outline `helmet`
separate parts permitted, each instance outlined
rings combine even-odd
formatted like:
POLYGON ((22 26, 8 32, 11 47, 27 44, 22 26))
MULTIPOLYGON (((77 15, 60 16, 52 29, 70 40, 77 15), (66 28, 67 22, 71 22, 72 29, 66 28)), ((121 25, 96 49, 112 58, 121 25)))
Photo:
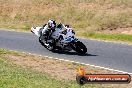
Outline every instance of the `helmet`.
POLYGON ((54 29, 55 29, 56 25, 56 24, 55 20, 49 20, 48 23, 47 23, 49 28, 54 29))

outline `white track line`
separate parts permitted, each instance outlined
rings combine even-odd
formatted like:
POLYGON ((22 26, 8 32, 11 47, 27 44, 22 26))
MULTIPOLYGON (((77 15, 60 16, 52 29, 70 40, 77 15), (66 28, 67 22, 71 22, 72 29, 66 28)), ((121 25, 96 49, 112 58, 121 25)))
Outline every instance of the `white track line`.
POLYGON ((103 69, 113 71, 121 73, 128 74, 132 75, 132 73, 127 72, 119 70, 108 68, 100 66, 93 65, 84 63, 82 63, 74 61, 62 59, 57 59, 59 60, 69 62, 80 64, 93 67, 103 69))
MULTIPOLYGON (((87 63, 81 63, 82 62, 72 61, 73 60, 59 59, 59 58, 54 58, 55 57, 43 56, 43 55, 39 55, 39 54, 28 53, 28 52, 21 52, 25 54, 29 54, 29 55, 36 55, 36 56, 41 56, 41 57, 50 58, 50 59, 60 60, 61 61, 71 62, 71 63, 82 64, 82 65, 91 66, 91 67, 100 68, 100 69, 105 69, 105 70, 114 71, 114 72, 119 72, 119 73, 128 74, 132 75, 132 73, 126 72, 125 71, 117 70, 116 69, 112 69, 108 67, 102 67, 103 66, 91 65, 91 64, 87 64, 87 63)), ((18 52, 14 50, 9 50, 9 51, 18 52)), ((19 52, 19 51, 18 51, 19 52)))

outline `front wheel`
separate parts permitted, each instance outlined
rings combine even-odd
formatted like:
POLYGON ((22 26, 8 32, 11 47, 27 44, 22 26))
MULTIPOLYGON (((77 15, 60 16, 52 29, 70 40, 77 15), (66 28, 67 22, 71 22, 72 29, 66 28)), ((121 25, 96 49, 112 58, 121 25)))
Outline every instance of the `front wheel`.
POLYGON ((87 52, 87 48, 86 47, 82 42, 78 41, 74 43, 73 42, 71 46, 73 50, 74 50, 78 53, 81 54, 85 54, 87 52))

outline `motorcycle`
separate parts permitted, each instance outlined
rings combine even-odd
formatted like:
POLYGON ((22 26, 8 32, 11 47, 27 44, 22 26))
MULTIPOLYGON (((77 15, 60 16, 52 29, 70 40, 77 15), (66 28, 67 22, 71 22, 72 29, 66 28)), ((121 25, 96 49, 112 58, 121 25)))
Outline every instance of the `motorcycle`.
MULTIPOLYGON (((41 27, 31 27, 31 32, 39 37, 39 40, 40 44, 50 51, 59 51, 61 52, 66 51, 68 52, 73 50, 77 52, 79 54, 85 54, 87 51, 87 49, 85 45, 76 38, 75 37, 75 32, 71 29, 73 28, 69 28, 65 27, 66 29, 67 30, 63 30, 63 24, 58 24, 60 25, 56 25, 58 26, 56 27, 54 32, 50 34, 51 40, 49 40, 47 41, 51 43, 47 44, 45 40, 40 37, 42 37, 40 33, 42 32, 40 31, 44 29, 41 27)), ((45 37, 47 36, 42 36, 45 37)))

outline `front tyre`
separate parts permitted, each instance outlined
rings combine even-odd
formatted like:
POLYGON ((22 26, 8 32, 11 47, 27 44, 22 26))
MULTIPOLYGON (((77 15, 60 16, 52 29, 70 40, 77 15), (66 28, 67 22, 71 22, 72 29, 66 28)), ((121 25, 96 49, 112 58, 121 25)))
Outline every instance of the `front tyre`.
POLYGON ((86 54, 87 50, 86 46, 82 43, 82 42, 78 41, 73 44, 72 45, 72 49, 76 51, 77 53, 82 54, 86 54))

